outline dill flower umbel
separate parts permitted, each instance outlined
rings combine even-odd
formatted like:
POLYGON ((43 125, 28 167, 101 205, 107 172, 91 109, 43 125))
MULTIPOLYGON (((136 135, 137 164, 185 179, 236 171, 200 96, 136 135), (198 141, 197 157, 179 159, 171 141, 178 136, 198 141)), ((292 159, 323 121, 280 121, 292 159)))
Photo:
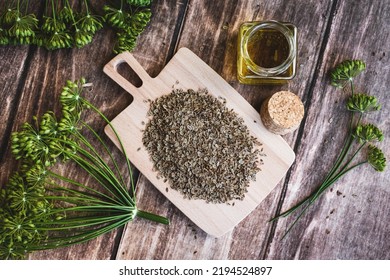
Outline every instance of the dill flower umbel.
POLYGON ((68 0, 58 1, 50 0, 40 1, 44 3, 45 7, 43 16, 38 17, 34 14, 26 12, 30 9, 29 0, 20 0, 12 1, 8 0, 8 7, 4 12, 0 11, 0 45, 27 44, 33 44, 44 47, 49 50, 53 50, 65 48, 81 48, 91 43, 97 32, 107 26, 114 27, 118 35, 118 40, 115 47, 115 52, 132 51, 136 44, 137 37, 141 34, 149 22, 151 17, 151 13, 149 7, 152 0, 121 0, 119 8, 112 6, 105 5, 102 16, 91 12, 91 7, 92 1, 80 0, 83 5, 77 5, 71 6, 68 0))
POLYGON ((94 129, 82 121, 83 110, 91 109, 111 125, 103 114, 83 97, 83 89, 88 85, 84 78, 74 82, 68 81, 61 93, 60 100, 62 107, 61 117, 57 117, 54 112, 48 111, 40 117, 34 117, 33 122, 23 124, 18 131, 12 134, 11 150, 16 159, 21 160, 21 168, 11 176, 8 183, 0 192, 0 259, 23 259, 30 252, 68 246, 90 240, 115 229, 131 221, 137 216, 164 224, 170 223, 166 218, 138 209, 135 197, 135 192, 130 163, 125 154, 130 180, 126 181, 120 172, 118 166, 103 140, 94 129), (92 178, 93 183, 86 185, 62 174, 55 173, 55 164, 66 164, 71 161, 92 178), (102 148, 91 144, 84 134, 84 130, 101 144, 102 148), (104 160, 104 154, 114 161, 110 164, 104 160))
POLYGON ((355 94, 354 81, 355 77, 362 72, 366 68, 366 64, 360 60, 346 60, 335 67, 331 73, 331 84, 337 88, 341 88, 346 92, 350 92, 351 94, 347 101, 346 107, 351 113, 349 132, 340 153, 333 166, 321 184, 312 194, 302 201, 288 210, 280 214, 270 221, 276 220, 281 217, 286 217, 300 208, 301 211, 289 227, 283 237, 283 239, 307 210, 319 197, 326 190, 347 173, 360 166, 368 164, 376 170, 380 172, 385 170, 386 164, 386 159, 381 149, 373 144, 384 140, 384 136, 381 130, 373 124, 362 124, 362 117, 366 114, 375 111, 379 111, 381 107, 376 98, 365 93, 359 93, 355 94), (368 143, 368 147, 362 159, 356 162, 356 157, 368 143))

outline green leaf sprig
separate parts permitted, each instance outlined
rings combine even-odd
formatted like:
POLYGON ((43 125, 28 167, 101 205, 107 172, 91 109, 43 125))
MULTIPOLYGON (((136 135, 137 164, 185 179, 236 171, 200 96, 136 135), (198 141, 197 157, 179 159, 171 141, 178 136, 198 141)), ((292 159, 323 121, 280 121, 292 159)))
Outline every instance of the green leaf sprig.
POLYGON ((346 92, 350 92, 350 96, 347 100, 346 107, 351 113, 350 119, 349 132, 342 149, 328 174, 318 188, 308 197, 290 209, 271 219, 272 222, 282 217, 286 217, 301 208, 300 212, 284 234, 282 238, 286 237, 293 227, 314 202, 331 186, 339 179, 352 170, 362 165, 369 164, 377 171, 384 171, 386 166, 386 159, 384 154, 381 149, 375 146, 374 143, 383 141, 384 137, 382 131, 373 124, 361 122, 364 115, 371 112, 380 110, 380 105, 375 97, 371 96, 366 93, 355 93, 354 82, 355 77, 365 70, 366 64, 360 60, 346 60, 335 67, 331 74, 331 84, 336 87, 342 89, 346 92), (367 146, 364 159, 357 162, 355 160, 357 155, 362 151, 365 146, 367 146))
POLYGON ((68 81, 61 93, 60 100, 62 107, 61 117, 57 118, 53 111, 46 112, 40 118, 34 117, 32 123, 26 123, 21 126, 20 130, 12 134, 11 145, 12 154, 21 162, 20 170, 12 175, 7 185, 0 190, 0 259, 23 259, 31 252, 68 246, 88 241, 122 226, 138 217, 165 224, 169 223, 168 219, 139 209, 136 202, 135 189, 131 166, 118 135, 107 118, 95 107, 83 97, 83 89, 88 85, 84 79, 74 82, 68 81), (105 142, 94 129, 82 120, 82 112, 88 109, 94 111, 112 128, 118 139, 125 156, 129 180, 121 173, 118 165, 105 142), (91 178, 88 184, 81 183, 58 171, 57 165, 64 165, 72 163, 91 178), (105 154, 110 158, 109 162, 103 159, 105 154))
POLYGON ((146 8, 151 4, 151 0, 132 0, 120 1, 120 8, 116 8, 117 3, 112 6, 105 5, 104 10, 104 14, 98 15, 91 12, 91 5, 89 0, 82 0, 81 10, 75 11, 68 0, 62 0, 58 1, 50 0, 45 0, 45 11, 43 17, 39 19, 33 14, 27 14, 29 7, 29 0, 18 0, 16 1, 8 1, 9 8, 0 15, 0 45, 8 45, 12 44, 17 45, 35 45, 44 47, 49 50, 53 50, 67 48, 81 48, 92 42, 96 33, 105 26, 112 27, 116 30, 117 34, 118 40, 114 48, 115 53, 119 53, 125 51, 132 51, 135 47, 137 38, 142 32, 150 21, 151 15, 150 9, 146 8), (107 24, 104 23, 107 18, 107 24))

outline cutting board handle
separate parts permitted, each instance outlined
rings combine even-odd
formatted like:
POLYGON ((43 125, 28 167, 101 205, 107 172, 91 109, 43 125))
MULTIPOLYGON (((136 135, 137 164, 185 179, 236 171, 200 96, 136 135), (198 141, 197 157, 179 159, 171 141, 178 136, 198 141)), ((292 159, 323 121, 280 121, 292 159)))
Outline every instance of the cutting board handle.
POLYGON ((135 86, 118 72, 118 66, 123 63, 127 63, 137 75, 138 75, 142 82, 144 84, 151 81, 152 79, 135 58, 128 52, 123 52, 115 57, 108 63, 105 66, 103 70, 106 74, 116 82, 124 89, 130 93, 134 98, 141 100, 143 95, 141 90, 142 86, 138 87, 135 86))

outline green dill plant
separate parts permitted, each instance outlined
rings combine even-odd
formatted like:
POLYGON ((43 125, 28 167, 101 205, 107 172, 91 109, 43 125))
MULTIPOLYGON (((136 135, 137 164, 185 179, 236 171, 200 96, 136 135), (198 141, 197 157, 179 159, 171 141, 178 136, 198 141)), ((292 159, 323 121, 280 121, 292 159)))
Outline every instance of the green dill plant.
POLYGON ((144 30, 151 18, 151 12, 149 8, 152 0, 127 0, 115 1, 110 5, 105 5, 104 9, 95 13, 92 12, 91 1, 87 0, 74 1, 73 6, 69 0, 44 0, 44 14, 39 19, 34 13, 28 13, 30 1, 26 0, 9 1, 6 2, 7 9, 3 12, 0 11, 0 45, 35 45, 43 47, 50 50, 69 48, 81 48, 91 43, 97 32, 105 27, 110 27, 116 30, 117 36, 117 41, 114 48, 114 52, 118 53, 126 51, 132 51, 136 45, 136 41, 138 37, 144 30))
POLYGON ((11 43, 18 44, 31 44, 34 40, 38 27, 38 20, 34 14, 28 14, 28 1, 16 1, 15 6, 9 6, 6 10, 1 16, 0 24, 0 44, 7 44, 11 43))
POLYGON ((106 23, 116 30, 117 42, 114 48, 114 53, 120 53, 125 51, 134 49, 138 37, 144 30, 151 18, 151 10, 147 7, 151 4, 151 0, 120 0, 120 5, 118 6, 105 5, 104 8, 106 23))
POLYGON ((55 1, 51 0, 46 2, 45 11, 43 18, 43 23, 41 27, 41 40, 37 41, 37 45, 43 46, 50 50, 75 47, 80 48, 92 42, 93 37, 95 36, 96 32, 103 28, 103 17, 90 13, 89 2, 85 0, 83 1, 82 10, 75 12, 70 4, 68 0, 60 1, 55 1))
POLYGON ((93 128, 82 120, 83 111, 92 110, 110 126, 117 136, 115 129, 101 111, 83 97, 83 89, 88 86, 84 78, 76 82, 68 81, 61 93, 60 100, 62 107, 61 117, 57 118, 53 111, 46 112, 40 118, 34 117, 31 123, 25 123, 11 136, 11 150, 16 159, 20 160, 20 168, 11 177, 0 193, 0 259, 25 259, 30 252, 64 247, 88 241, 122 226, 138 217, 168 225, 168 219, 139 209, 136 202, 135 187, 132 175, 132 169, 123 146, 120 147, 124 153, 128 172, 127 176, 123 174, 105 142, 93 128), (80 183, 65 174, 67 164, 74 164, 82 174, 87 174, 90 178, 87 183, 80 183), (104 155, 111 160, 106 161, 104 155))
POLYGON ((331 186, 338 180, 349 172, 360 166, 368 164, 374 168, 374 170, 381 172, 385 170, 386 164, 386 158, 382 150, 374 144, 383 141, 384 136, 381 130, 373 124, 369 123, 364 123, 362 120, 364 115, 373 112, 379 111, 381 107, 377 99, 373 96, 366 93, 356 92, 354 82, 356 77, 366 69, 366 64, 360 60, 346 60, 335 67, 330 73, 331 85, 344 91, 350 94, 346 102, 346 109, 351 112, 347 137, 339 154, 332 167, 319 187, 310 195, 299 203, 288 210, 270 220, 274 221, 282 217, 286 217, 300 209, 300 212, 287 229, 282 238, 286 237, 293 227, 314 202, 331 186), (363 153, 363 159, 357 159, 357 155, 363 153))

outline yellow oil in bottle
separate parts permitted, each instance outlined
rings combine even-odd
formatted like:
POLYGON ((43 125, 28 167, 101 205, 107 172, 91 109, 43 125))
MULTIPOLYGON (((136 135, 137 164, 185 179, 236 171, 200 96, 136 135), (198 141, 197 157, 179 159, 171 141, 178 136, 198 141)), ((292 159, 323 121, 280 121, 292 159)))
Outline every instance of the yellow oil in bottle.
POLYGON ((278 31, 272 30, 261 30, 249 39, 247 47, 249 56, 253 62, 261 67, 266 68, 272 68, 276 67, 286 60, 288 56, 289 50, 288 42, 282 33, 278 31))
POLYGON ((238 78, 241 83, 248 84, 276 84, 283 83, 291 79, 295 76, 296 66, 296 27, 288 23, 281 23, 273 21, 267 22, 254 22, 244 23, 240 28, 238 43, 238 59, 237 64, 238 78))

